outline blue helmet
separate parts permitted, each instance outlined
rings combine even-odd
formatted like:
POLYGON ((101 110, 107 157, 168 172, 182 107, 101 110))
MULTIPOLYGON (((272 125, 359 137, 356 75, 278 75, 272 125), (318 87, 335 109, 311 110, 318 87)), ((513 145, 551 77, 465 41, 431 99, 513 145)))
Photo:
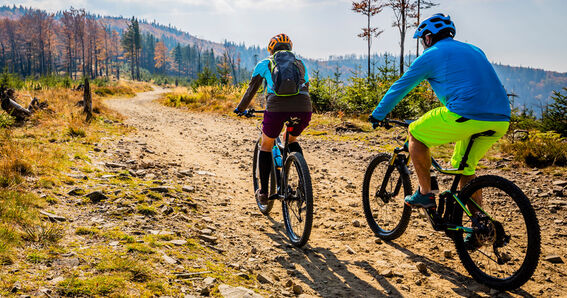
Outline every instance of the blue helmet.
POLYGON ((413 37, 416 39, 422 37, 427 33, 436 34, 442 30, 448 28, 452 33, 453 37, 456 33, 455 26, 448 15, 446 17, 444 14, 438 13, 427 19, 422 22, 418 27, 413 37))

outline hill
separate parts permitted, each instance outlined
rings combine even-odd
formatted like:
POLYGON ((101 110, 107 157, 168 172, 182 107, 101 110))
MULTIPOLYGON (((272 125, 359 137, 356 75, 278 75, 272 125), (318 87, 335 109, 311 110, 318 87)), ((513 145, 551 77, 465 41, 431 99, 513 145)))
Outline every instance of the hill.
MULTIPOLYGON (((167 26, 145 20, 139 20, 140 30, 146 37, 143 41, 142 52, 150 51, 152 53, 142 53, 142 62, 141 66, 152 73, 157 71, 154 65, 154 49, 156 41, 163 41, 169 52, 169 68, 161 70, 173 75, 184 75, 191 79, 202 69, 202 65, 215 69, 223 55, 228 53, 228 58, 233 65, 233 76, 236 82, 245 80, 257 62, 268 55, 264 47, 256 46, 249 46, 228 41, 220 43, 198 38, 171 25, 167 26), (179 45, 186 48, 179 51, 185 53, 178 58, 174 57, 174 49, 179 45), (175 68, 176 58, 179 64, 175 68), (181 64, 187 64, 183 68, 181 64)), ((567 85, 567 73, 561 73, 531 68, 494 64, 495 69, 508 92, 517 95, 512 102, 516 108, 532 110, 539 116, 543 107, 550 102, 552 91, 559 90, 567 85)), ((303 59, 312 75, 316 69, 321 77, 329 77, 339 74, 342 81, 348 84, 349 78, 366 64, 366 57, 361 55, 346 55, 344 56, 331 56, 326 59, 303 59)), ((100 24, 109 30, 116 31, 120 36, 127 30, 130 18, 95 15, 87 13, 88 17, 98 20, 100 24)), ((0 7, 0 19, 16 20, 37 10, 16 5, 0 7)), ((376 67, 384 66, 386 57, 397 59, 394 55, 381 55, 372 56, 376 67)), ((62 16, 62 11, 53 15, 56 20, 60 20, 62 16)), ((414 57, 408 56, 408 62, 414 57)))

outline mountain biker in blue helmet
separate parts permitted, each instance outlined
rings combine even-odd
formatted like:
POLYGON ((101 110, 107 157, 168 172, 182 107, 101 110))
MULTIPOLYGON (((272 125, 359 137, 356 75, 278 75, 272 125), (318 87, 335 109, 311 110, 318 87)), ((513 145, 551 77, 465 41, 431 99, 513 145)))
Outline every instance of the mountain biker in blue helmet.
POLYGON ((297 122, 289 136, 288 147, 290 152, 303 152, 296 139, 308 125, 311 119, 312 111, 312 105, 308 90, 309 86, 309 79, 307 70, 304 63, 291 52, 293 43, 287 34, 278 34, 270 39, 268 46, 269 57, 259 62, 255 67, 247 90, 234 112, 238 115, 242 114, 247 108, 257 91, 264 81, 266 82, 266 108, 262 124, 262 130, 261 147, 258 160, 260 181, 260 186, 255 195, 258 201, 264 205, 268 203, 268 186, 272 163, 272 149, 275 140, 282 130, 285 122, 290 118, 294 118, 297 122), (283 73, 289 74, 293 91, 282 87, 286 83, 281 83, 275 72, 277 68, 280 72, 280 79, 283 73))
MULTIPOLYGON (((511 111, 506 92, 489 61, 480 49, 472 45, 454 40, 456 29, 451 17, 441 14, 436 14, 420 23, 413 37, 421 40, 425 52, 415 60, 401 78, 395 82, 381 100, 369 118, 375 127, 379 125, 389 112, 415 87, 423 80, 427 79, 443 106, 429 111, 409 126, 409 151, 418 177, 419 187, 414 194, 405 198, 406 205, 427 208, 436 207, 435 196, 431 190, 430 171, 431 161, 429 148, 447 143, 456 142, 455 148, 451 162, 454 167, 458 167, 468 143, 471 135, 489 130, 496 131, 492 136, 482 136, 475 140, 460 182, 461 188, 475 177, 475 168, 479 160, 495 142, 503 136, 508 129, 511 111)), ((473 199, 481 206, 482 200, 481 194, 475 194, 473 199)))

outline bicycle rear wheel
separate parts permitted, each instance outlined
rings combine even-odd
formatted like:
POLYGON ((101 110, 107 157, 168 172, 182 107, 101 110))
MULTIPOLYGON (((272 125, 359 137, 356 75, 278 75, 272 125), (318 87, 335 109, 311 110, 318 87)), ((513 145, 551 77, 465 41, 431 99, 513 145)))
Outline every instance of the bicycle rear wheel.
POLYGON ((300 247, 306 244, 311 233, 313 217, 313 197, 311 180, 307 164, 301 153, 293 152, 286 157, 284 168, 284 198, 282 202, 282 211, 286 232, 293 245, 300 247))
POLYGON ((512 182, 502 177, 486 175, 478 177, 465 186, 458 196, 463 202, 467 202, 475 192, 480 191, 482 195, 482 207, 490 218, 484 216, 477 224, 473 224, 470 218, 464 213, 462 208, 455 208, 453 218, 456 224, 476 230, 473 234, 475 245, 471 247, 466 245, 464 238, 468 233, 462 232, 454 232, 453 237, 457 251, 464 266, 475 280, 492 288, 500 290, 513 290, 523 285, 533 274, 537 266, 540 253, 540 229, 535 212, 529 200, 521 190, 512 182))
MULTIPOLYGON (((254 190, 254 194, 259 189, 261 185, 260 181, 259 168, 259 155, 261 143, 261 140, 258 140, 255 144, 254 150, 252 172, 254 190)), ((274 202, 273 200, 269 201, 266 205, 262 204, 257 200, 256 201, 258 207, 262 214, 268 215, 273 207, 274 202)), ((270 174, 269 185, 269 196, 270 196, 276 193, 276 181, 275 176, 273 168, 270 174)))
POLYGON ((397 238, 403 234, 407 227, 410 219, 411 212, 411 208, 404 203, 405 196, 411 195, 412 191, 411 182, 408 174, 403 173, 395 166, 390 167, 391 154, 381 153, 374 158, 369 164, 365 173, 363 184, 362 194, 364 213, 369 226, 376 235, 385 240, 392 240, 397 238), (381 187, 384 187, 384 192, 380 193, 381 187))

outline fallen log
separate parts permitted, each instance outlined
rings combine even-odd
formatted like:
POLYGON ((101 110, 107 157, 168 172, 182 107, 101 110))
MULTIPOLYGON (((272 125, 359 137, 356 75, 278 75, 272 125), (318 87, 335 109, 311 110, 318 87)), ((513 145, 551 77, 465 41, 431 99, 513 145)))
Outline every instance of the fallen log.
POLYGON ((31 111, 23 107, 13 100, 14 96, 14 90, 10 88, 5 88, 3 85, 0 89, 0 93, 1 105, 2 109, 6 111, 10 115, 16 118, 16 121, 23 121, 27 119, 32 113, 31 111))

